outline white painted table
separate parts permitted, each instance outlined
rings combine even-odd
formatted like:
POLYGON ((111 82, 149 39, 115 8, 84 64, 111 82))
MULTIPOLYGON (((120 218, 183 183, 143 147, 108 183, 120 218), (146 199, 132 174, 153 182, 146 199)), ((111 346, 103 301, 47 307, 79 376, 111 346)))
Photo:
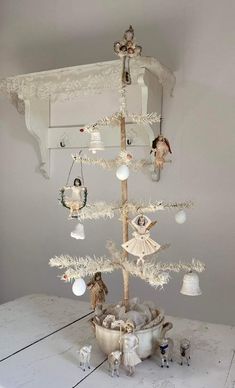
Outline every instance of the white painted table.
POLYGON ((87 388, 99 386, 103 388, 129 387, 154 388, 235 388, 235 327, 212 324, 172 317, 166 318, 173 322, 174 326, 171 335, 176 344, 175 361, 168 369, 161 369, 155 359, 144 360, 136 369, 135 377, 127 377, 121 368, 120 378, 109 376, 106 358, 99 349, 96 343, 93 332, 88 321, 92 314, 87 303, 68 299, 41 295, 30 295, 5 304, 0 306, 0 388, 70 388, 74 387, 87 388), (190 338, 192 343, 192 361, 190 367, 178 365, 178 345, 181 337, 190 338), (76 350, 86 343, 92 344, 92 369, 84 372, 78 367, 76 350))

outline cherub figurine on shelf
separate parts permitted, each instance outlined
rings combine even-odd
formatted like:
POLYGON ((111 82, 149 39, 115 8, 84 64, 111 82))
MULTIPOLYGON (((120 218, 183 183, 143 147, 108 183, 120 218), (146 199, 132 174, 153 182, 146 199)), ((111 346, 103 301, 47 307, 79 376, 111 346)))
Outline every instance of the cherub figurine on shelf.
POLYGON ((69 219, 78 218, 79 212, 86 204, 87 196, 87 188, 83 186, 80 178, 76 178, 75 177, 73 186, 65 186, 60 190, 61 196, 61 201, 62 205, 69 209, 70 209, 69 218, 69 219))
POLYGON ((155 158, 155 164, 158 169, 162 169, 166 161, 165 158, 166 157, 168 153, 172 153, 169 141, 168 140, 168 139, 161 135, 157 136, 153 141, 152 144, 152 148, 150 154, 153 153, 155 158))
POLYGON ((95 309, 97 305, 101 303, 101 304, 105 302, 105 295, 109 294, 108 293, 108 290, 102 279, 101 274, 101 272, 96 272, 92 279, 87 283, 87 287, 90 289, 91 293, 91 308, 94 309, 95 309))
POLYGON ((137 265, 144 262, 143 257, 149 255, 153 254, 159 250, 161 246, 156 242, 150 238, 150 234, 149 230, 155 225, 157 221, 152 222, 147 216, 143 215, 137 215, 130 223, 134 230, 132 234, 134 237, 121 246, 129 253, 140 258, 137 261, 137 265))
POLYGON ((134 333, 135 326, 133 322, 128 320, 127 320, 124 327, 125 332, 126 333, 122 336, 120 341, 123 353, 123 363, 126 369, 127 369, 127 373, 130 377, 134 374, 135 370, 135 365, 141 363, 141 359, 139 357, 137 353, 139 342, 138 338, 134 333))

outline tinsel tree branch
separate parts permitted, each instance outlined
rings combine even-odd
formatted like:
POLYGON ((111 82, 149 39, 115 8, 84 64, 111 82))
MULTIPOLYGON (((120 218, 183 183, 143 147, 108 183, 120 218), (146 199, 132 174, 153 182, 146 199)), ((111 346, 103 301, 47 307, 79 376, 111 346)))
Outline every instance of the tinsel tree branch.
POLYGON ((205 269, 205 264, 198 260, 194 259, 193 258, 191 263, 185 263, 180 261, 177 263, 166 263, 158 262, 156 265, 156 266, 159 270, 160 271, 179 272, 183 271, 186 272, 194 271, 200 273, 204 271, 205 269))
POLYGON ((187 209, 193 206, 193 202, 174 202, 170 203, 162 201, 157 201, 152 203, 150 202, 147 204, 143 202, 128 202, 123 206, 118 203, 112 203, 108 204, 105 202, 88 203, 79 213, 79 220, 83 220, 88 219, 90 220, 103 218, 105 219, 109 218, 110 219, 117 215, 121 215, 121 217, 129 212, 132 215, 138 214, 149 213, 153 213, 162 210, 173 209, 187 209))
POLYGON ((61 269, 67 268, 65 272, 61 277, 62 280, 69 281, 80 277, 84 277, 89 275, 93 275, 97 272, 104 272, 109 273, 114 271, 116 267, 114 263, 108 258, 104 256, 98 257, 94 256, 92 257, 88 256, 84 257, 72 257, 68 255, 61 255, 50 259, 49 264, 52 267, 57 267, 61 269))
POLYGON ((87 125, 83 127, 84 132, 90 133, 94 131, 94 130, 104 126, 118 126, 122 117, 125 117, 126 121, 126 122, 131 123, 144 124, 142 125, 157 123, 155 122, 160 122, 161 118, 161 116, 155 112, 150 113, 146 114, 143 114, 125 113, 122 108, 120 112, 116 112, 109 116, 107 116, 93 123, 87 125))
POLYGON ((154 262, 145 262, 143 266, 137 266, 135 261, 127 261, 123 263, 123 265, 128 272, 132 275, 136 277, 138 277, 150 284, 152 287, 156 288, 161 287, 165 284, 167 284, 170 279, 170 277, 168 273, 163 271, 159 271, 154 262))
MULTIPOLYGON (((108 241, 106 247, 112 257, 108 258, 105 256, 98 257, 94 256, 92 257, 88 256, 84 257, 73 257, 66 255, 57 256, 49 260, 49 265, 52 267, 57 267, 60 269, 66 269, 66 271, 59 277, 66 282, 82 277, 93 275, 98 272, 110 273, 117 269, 123 269, 128 271, 132 275, 140 278, 148 283, 154 288, 163 287, 164 284, 167 284, 170 279, 169 272, 178 272, 182 271, 187 272, 191 271, 202 272, 205 270, 205 264, 197 260, 193 259, 191 263, 185 263, 181 262, 175 263, 166 263, 156 262, 156 255, 151 255, 151 260, 145 259, 144 264, 139 266, 136 264, 136 260, 126 260, 125 258, 124 251, 118 249, 113 241, 108 241)), ((160 248, 165 249, 170 245, 166 244, 160 248)))
POLYGON ((90 133, 99 128, 99 127, 108 126, 114 126, 119 125, 120 120, 122 116, 122 113, 120 112, 116 112, 111 115, 112 116, 107 116, 91 124, 89 124, 84 127, 83 128, 84 132, 90 133))
POLYGON ((160 115, 155 112, 151 112, 153 113, 143 114, 138 114, 128 113, 128 117, 127 120, 130 119, 133 123, 142 124, 151 124, 155 123, 160 122, 161 118, 161 115, 160 115))
POLYGON ((103 218, 105 219, 109 218, 110 219, 114 217, 115 215, 115 210, 117 210, 117 208, 115 204, 107 204, 104 202, 95 202, 97 203, 93 203, 87 204, 84 208, 83 207, 79 213, 79 217, 77 218, 82 221, 87 219, 91 220, 103 218))
POLYGON ((151 164, 151 162, 145 159, 138 160, 134 160, 132 156, 129 152, 125 151, 121 151, 117 157, 117 158, 111 160, 101 159, 94 158, 96 159, 94 159, 87 156, 86 155, 82 156, 80 154, 76 154, 72 155, 72 158, 77 162, 81 162, 81 160, 83 164, 93 165, 101 167, 107 170, 111 170, 115 169, 123 164, 128 165, 128 167, 134 171, 140 171, 151 164))
POLYGON ((124 205, 121 210, 122 215, 123 214, 128 213, 134 214, 151 213, 161 210, 172 209, 186 209, 190 208, 194 205, 191 201, 179 202, 172 202, 156 201, 154 202, 150 202, 147 204, 143 202, 129 202, 124 205))

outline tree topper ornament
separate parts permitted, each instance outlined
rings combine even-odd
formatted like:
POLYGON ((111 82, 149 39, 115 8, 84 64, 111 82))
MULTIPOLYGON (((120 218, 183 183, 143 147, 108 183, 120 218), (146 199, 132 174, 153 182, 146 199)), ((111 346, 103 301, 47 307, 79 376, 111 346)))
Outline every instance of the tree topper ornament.
POLYGON ((131 83, 130 66, 130 58, 135 57, 141 55, 142 49, 142 47, 136 44, 134 38, 134 30, 132 26, 130 25, 129 29, 125 31, 124 36, 123 34, 123 39, 114 43, 114 50, 117 55, 122 58, 123 58, 123 67, 122 80, 123 84, 128 85, 132 84, 131 83))
POLYGON ((172 153, 171 149, 170 144, 167 138, 160 134, 160 135, 155 138, 152 143, 152 148, 150 154, 153 153, 153 154, 155 158, 155 164, 158 169, 162 169, 166 161, 165 158, 166 157, 168 153, 172 153))

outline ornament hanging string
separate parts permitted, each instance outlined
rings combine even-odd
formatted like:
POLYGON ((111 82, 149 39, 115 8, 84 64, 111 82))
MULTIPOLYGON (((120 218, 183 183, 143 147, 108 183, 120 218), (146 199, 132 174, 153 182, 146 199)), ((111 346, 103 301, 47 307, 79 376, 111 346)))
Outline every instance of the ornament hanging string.
MULTIPOLYGON (((82 152, 82 149, 78 154, 78 155, 80 162, 80 167, 82 184, 84 187, 84 179, 83 168, 82 157, 80 157, 80 156, 82 152)), ((66 186, 68 186, 69 181, 73 167, 76 160, 76 158, 73 158, 73 159, 68 175, 66 183, 66 186)))

